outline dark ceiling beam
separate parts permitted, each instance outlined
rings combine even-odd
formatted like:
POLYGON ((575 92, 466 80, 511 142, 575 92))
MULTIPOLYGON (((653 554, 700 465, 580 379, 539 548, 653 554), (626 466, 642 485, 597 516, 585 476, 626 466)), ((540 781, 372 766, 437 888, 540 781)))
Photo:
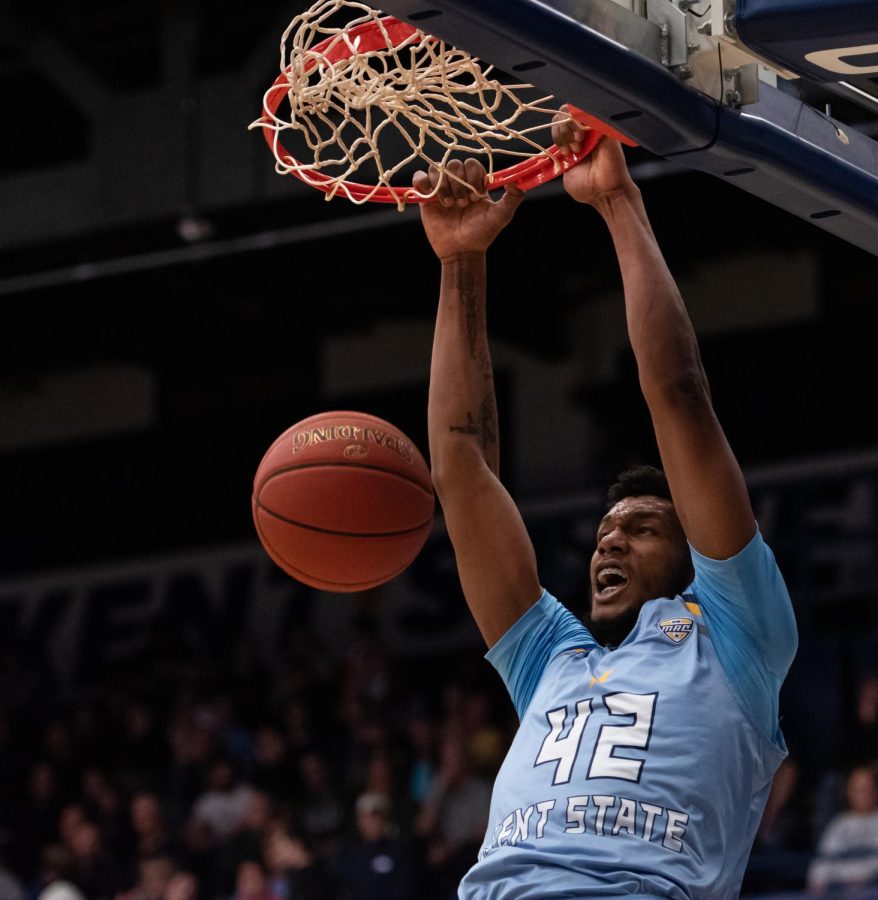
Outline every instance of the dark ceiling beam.
POLYGON ((83 114, 94 120, 107 114, 115 95, 69 47, 52 35, 41 25, 32 22, 25 24, 18 22, 18 31, 25 58, 41 72, 57 89, 68 97, 83 114))
POLYGON ((184 2, 164 2, 162 7, 161 50, 162 80, 165 87, 170 89, 190 90, 194 79, 194 65, 200 28, 197 10, 191 0, 184 2))

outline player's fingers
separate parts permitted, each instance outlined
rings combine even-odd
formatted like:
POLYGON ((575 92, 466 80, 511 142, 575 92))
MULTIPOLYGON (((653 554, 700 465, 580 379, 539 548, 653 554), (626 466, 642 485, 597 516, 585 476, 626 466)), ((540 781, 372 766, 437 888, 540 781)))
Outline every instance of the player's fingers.
POLYGON ((458 159, 450 160, 446 166, 446 170, 448 175, 448 184, 450 194, 457 206, 464 207, 470 202, 468 186, 465 180, 465 167, 463 162, 458 159))
POLYGON ((464 178, 469 187, 469 193, 470 199, 474 201, 486 196, 486 170, 480 161, 471 157, 465 160, 464 165, 464 178))
POLYGON ((412 184, 413 189, 418 193, 425 196, 430 194, 432 191, 432 186, 428 172, 422 170, 417 172, 413 175, 412 184))
POLYGON ((450 188, 451 181, 445 173, 440 171, 435 165, 431 164, 429 171, 429 175, 431 190, 435 192, 436 199, 442 206, 449 207, 454 205, 454 200, 450 188))
POLYGON ((553 117, 552 136, 554 142, 563 152, 579 152, 583 147, 584 128, 573 120, 566 111, 566 105, 562 112, 557 114, 553 117))
POLYGON ((515 211, 525 197, 525 192, 513 183, 506 184, 506 186, 503 194, 495 205, 502 213, 507 223, 512 219, 515 211))

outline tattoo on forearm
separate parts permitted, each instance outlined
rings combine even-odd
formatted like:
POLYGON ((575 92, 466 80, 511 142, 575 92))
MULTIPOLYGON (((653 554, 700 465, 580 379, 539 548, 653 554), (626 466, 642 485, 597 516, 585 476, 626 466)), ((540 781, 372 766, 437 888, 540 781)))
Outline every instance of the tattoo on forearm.
POLYGON ((479 293, 473 275, 461 267, 457 272, 456 287, 459 293, 464 310, 465 321, 469 354, 472 359, 477 359, 480 343, 480 339, 484 334, 484 326, 482 305, 479 300, 479 293))
POLYGON ((498 425, 496 403, 496 398, 493 390, 484 399, 479 413, 480 431, 480 439, 482 446, 486 449, 498 443, 498 425))
POLYGON ((491 391, 484 399, 476 417, 470 411, 466 413, 467 420, 465 424, 450 426, 450 431, 463 434, 476 436, 481 447, 486 451, 498 443, 498 428, 495 393, 491 391))
POLYGON ((467 423, 464 425, 452 425, 449 430, 453 432, 471 435, 479 435, 479 430, 478 425, 471 412, 467 412, 467 423))

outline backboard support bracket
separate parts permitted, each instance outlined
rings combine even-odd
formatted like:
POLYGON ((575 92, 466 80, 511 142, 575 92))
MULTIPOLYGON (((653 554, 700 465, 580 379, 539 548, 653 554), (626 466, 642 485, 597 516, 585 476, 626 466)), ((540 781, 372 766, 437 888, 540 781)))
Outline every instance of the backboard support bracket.
POLYGON ((564 102, 570 102, 614 126, 653 154, 720 178, 878 256, 878 140, 844 126, 848 143, 841 141, 842 124, 808 107, 794 94, 771 85, 761 74, 759 60, 734 45, 733 40, 698 41, 691 36, 712 37, 697 31, 698 17, 688 23, 686 67, 692 66, 689 78, 671 64, 671 24, 667 24, 666 65, 662 61, 662 26, 611 0, 383 0, 383 9, 506 71, 525 72, 529 81, 564 102), (699 83, 692 63, 700 52, 713 87, 699 83))

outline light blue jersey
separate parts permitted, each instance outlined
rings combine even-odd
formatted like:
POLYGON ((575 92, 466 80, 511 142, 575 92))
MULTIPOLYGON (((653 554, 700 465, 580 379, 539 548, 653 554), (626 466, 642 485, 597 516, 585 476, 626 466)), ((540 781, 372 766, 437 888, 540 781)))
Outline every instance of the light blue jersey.
POLYGON ((630 635, 614 650, 599 647, 587 629, 547 592, 487 653, 509 690, 522 723, 494 785, 488 830, 478 860, 462 881, 459 896, 465 900, 501 900, 627 896, 635 898, 736 898, 774 772, 786 754, 777 716, 778 691, 797 647, 796 627, 788 594, 771 552, 759 534, 734 558, 717 562, 692 551, 696 579, 685 595, 646 602, 630 635))

